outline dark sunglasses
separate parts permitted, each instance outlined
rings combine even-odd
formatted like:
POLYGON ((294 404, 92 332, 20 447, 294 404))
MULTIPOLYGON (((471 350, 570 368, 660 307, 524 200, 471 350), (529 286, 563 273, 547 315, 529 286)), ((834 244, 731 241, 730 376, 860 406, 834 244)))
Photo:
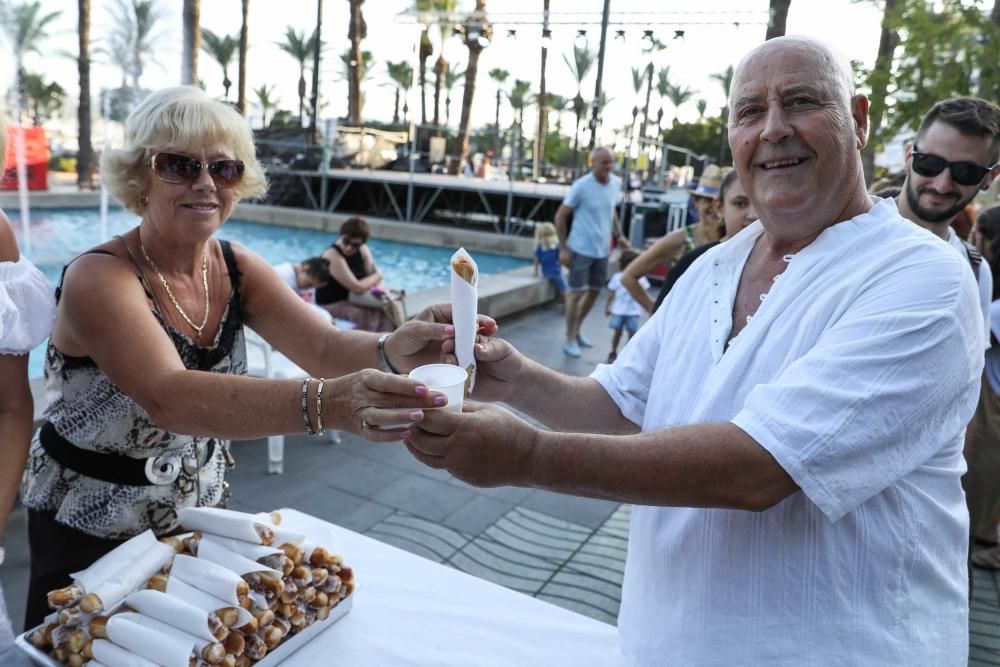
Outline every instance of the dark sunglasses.
POLYGON ((358 251, 365 243, 364 241, 360 242, 355 241, 351 241, 345 238, 344 240, 344 244, 358 251))
POLYGON ((234 187, 241 181, 246 167, 242 161, 231 159, 220 160, 203 163, 198 159, 182 155, 170 153, 156 153, 149 159, 149 164, 153 172, 159 179, 172 184, 192 184, 199 178, 203 167, 207 169, 210 176, 217 187, 221 189, 226 189, 234 187))
POLYGON ((979 185, 992 169, 996 168, 999 162, 989 167, 985 167, 973 162, 966 161, 952 162, 933 154, 919 152, 915 146, 911 154, 913 170, 919 175, 927 177, 933 177, 938 175, 946 168, 950 170, 951 177, 956 183, 967 186, 979 185))

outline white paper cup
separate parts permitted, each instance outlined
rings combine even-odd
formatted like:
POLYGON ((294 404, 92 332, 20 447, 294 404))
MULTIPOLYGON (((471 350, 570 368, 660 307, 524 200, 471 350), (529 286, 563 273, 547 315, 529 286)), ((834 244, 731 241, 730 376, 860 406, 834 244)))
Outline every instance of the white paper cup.
POLYGON ((466 370, 457 366, 449 364, 429 364, 416 368, 408 374, 410 378, 421 382, 427 385, 429 389, 441 392, 447 397, 448 402, 444 409, 461 412, 463 402, 465 385, 468 375, 466 370))

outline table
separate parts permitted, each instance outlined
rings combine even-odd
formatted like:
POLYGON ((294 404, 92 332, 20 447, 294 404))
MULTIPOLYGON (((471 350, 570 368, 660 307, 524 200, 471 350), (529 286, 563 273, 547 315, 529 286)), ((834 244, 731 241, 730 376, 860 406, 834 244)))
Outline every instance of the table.
POLYGON ((627 664, 620 652, 615 627, 489 582, 292 510, 280 510, 290 523, 309 522, 328 527, 347 564, 354 568, 359 587, 350 613, 294 654, 285 664, 296 665, 340 664, 358 666, 508 667, 512 665, 572 666, 595 665, 610 667, 627 664))

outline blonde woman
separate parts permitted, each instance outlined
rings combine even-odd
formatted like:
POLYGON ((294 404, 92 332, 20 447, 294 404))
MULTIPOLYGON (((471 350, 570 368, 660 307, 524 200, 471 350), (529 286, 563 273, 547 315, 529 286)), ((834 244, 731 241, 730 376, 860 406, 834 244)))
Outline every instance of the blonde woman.
MULTIPOLYGON (((46 355, 46 420, 32 443, 21 495, 28 512, 31 571, 26 627, 36 625, 46 614, 45 592, 67 583, 68 576, 126 539, 149 528, 160 536, 178 529, 176 509, 195 505, 220 506, 226 502, 224 439, 255 439, 269 434, 322 433, 325 428, 345 430, 376 441, 397 441, 410 427, 381 429, 382 425, 411 424, 423 419, 423 409, 443 405, 446 397, 404 376, 367 369, 404 372, 440 357, 441 342, 453 336, 446 310, 426 311, 391 335, 338 330, 313 312, 260 256, 241 246, 214 238, 239 199, 260 197, 267 189, 248 123, 236 110, 193 87, 174 87, 149 94, 126 120, 124 148, 104 151, 100 172, 113 195, 142 219, 135 228, 85 253, 66 266, 58 293, 58 313, 46 355), (243 326, 253 330, 315 378, 280 380, 247 377, 243 326)), ((496 325, 484 319, 490 334, 496 325)))
MULTIPOLYGON (((29 260, 19 254, 12 228, 6 216, 0 211, 0 462, 0 568, 4 559, 3 538, 5 525, 16 496, 30 442, 33 414, 33 402, 28 379, 28 352, 50 334, 54 317, 54 300, 51 286, 29 260)), ((0 587, 0 655, 13 643, 13 636, 4 601, 2 587, 0 587)), ((4 168, 3 160, 6 153, 7 129, 0 118, 0 174, 4 168)))

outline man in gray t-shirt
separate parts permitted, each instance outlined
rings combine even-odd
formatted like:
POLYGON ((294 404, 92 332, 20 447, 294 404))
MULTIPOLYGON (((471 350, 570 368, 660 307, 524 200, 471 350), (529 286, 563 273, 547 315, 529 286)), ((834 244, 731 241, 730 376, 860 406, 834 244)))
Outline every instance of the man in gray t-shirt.
POLYGON ((590 341, 580 335, 580 327, 606 282, 612 230, 623 247, 629 247, 621 232, 616 207, 621 187, 621 180, 612 174, 613 156, 608 148, 600 147, 591 154, 592 172, 574 182, 554 218, 560 242, 560 263, 570 269, 565 305, 566 339, 563 350, 569 357, 581 357, 581 347, 592 347, 590 341), (572 226, 567 239, 567 222, 572 214, 572 226))

